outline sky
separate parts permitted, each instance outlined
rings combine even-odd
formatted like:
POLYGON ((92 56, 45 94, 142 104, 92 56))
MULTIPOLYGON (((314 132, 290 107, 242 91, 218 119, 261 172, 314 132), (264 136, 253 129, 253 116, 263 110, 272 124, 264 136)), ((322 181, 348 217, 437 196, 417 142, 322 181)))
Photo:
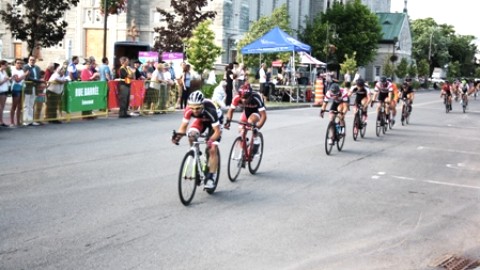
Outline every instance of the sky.
MULTIPOLYGON (((411 20, 422 19, 430 17, 434 19, 439 24, 444 24, 453 25, 456 33, 462 35, 472 35, 477 38, 476 43, 480 46, 480 27, 478 27, 479 11, 477 8, 479 2, 476 0, 456 0, 452 1, 446 0, 407 0, 407 7, 408 13, 411 20)), ((391 12, 403 12, 404 4, 404 0, 391 0, 391 12)))

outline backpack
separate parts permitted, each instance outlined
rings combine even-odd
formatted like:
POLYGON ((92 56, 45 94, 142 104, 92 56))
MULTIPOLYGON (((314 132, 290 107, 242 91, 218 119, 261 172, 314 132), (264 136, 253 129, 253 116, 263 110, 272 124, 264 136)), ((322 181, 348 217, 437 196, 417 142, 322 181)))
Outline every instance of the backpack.
POLYGON ((258 79, 256 80, 260 79, 260 72, 259 74, 260 69, 258 69, 255 75, 255 79, 258 79))

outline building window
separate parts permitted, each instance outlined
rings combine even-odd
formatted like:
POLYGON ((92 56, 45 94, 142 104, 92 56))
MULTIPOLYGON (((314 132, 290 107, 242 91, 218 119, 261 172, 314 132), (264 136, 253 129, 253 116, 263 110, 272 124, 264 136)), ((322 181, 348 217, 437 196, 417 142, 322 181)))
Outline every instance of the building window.
POLYGON ((375 78, 380 77, 381 73, 381 66, 375 66, 374 69, 375 78))

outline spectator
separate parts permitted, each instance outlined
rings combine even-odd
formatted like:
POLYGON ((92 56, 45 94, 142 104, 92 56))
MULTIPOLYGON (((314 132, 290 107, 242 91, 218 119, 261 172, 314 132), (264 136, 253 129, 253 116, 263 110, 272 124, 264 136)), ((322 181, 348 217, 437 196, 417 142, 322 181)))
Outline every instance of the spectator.
POLYGON ((182 109, 186 108, 187 102, 190 92, 191 80, 192 78, 190 70, 190 66, 189 64, 185 64, 180 79, 182 86, 182 92, 180 104, 180 109, 182 109))
POLYGON ((134 62, 134 67, 135 75, 134 73, 135 77, 133 77, 137 80, 143 80, 146 78, 142 75, 141 70, 141 62, 137 60, 137 61, 134 62))
POLYGON ((165 63, 164 65, 163 74, 166 86, 166 90, 164 93, 160 92, 160 96, 161 104, 160 102, 161 110, 166 110, 166 106, 168 102, 168 97, 170 92, 171 94, 171 88, 174 87, 174 81, 171 76, 170 69, 170 67, 168 63, 165 63), (162 104, 162 99, 164 100, 162 104), (162 95, 163 93, 163 97, 162 95))
POLYGON ((79 62, 79 60, 78 56, 73 56, 72 59, 71 63, 69 65, 67 70, 70 81, 76 81, 80 80, 80 75, 78 70, 76 66, 79 62))
POLYGON ((226 106, 230 106, 233 98, 233 84, 235 79, 233 69, 234 71, 234 65, 235 64, 231 63, 226 67, 226 71, 225 78, 227 84, 226 87, 226 98, 225 102, 226 106))
POLYGON ((33 126, 31 125, 37 126, 41 124, 34 121, 34 108, 37 91, 42 91, 45 89, 38 89, 39 84, 43 82, 40 78, 41 78, 41 70, 36 64, 36 59, 33 55, 28 58, 28 64, 24 65, 23 70, 28 72, 27 78, 25 80, 24 100, 23 119, 23 124, 26 126, 33 126))
MULTIPOLYGON (((91 56, 90 59, 87 59, 84 64, 84 68, 81 72, 80 79, 81 77, 81 81, 95 81, 99 79, 100 75, 96 70, 95 63, 91 56)), ((92 120, 96 118, 94 117, 85 117, 88 116, 94 116, 94 115, 91 110, 87 110, 89 111, 82 111, 82 113, 83 119, 88 120, 92 120)))
POLYGON ((1 59, 0 64, 0 126, 3 127, 9 127, 3 121, 3 113, 6 102, 6 100, 8 93, 10 79, 6 71, 7 67, 7 61, 1 59))
POLYGON ((135 75, 135 71, 129 65, 129 59, 126 57, 121 57, 120 60, 121 67, 119 69, 119 76, 120 80, 119 87, 119 108, 120 106, 119 114, 119 118, 128 118, 132 116, 128 114, 129 103, 130 97, 130 86, 131 82, 135 75))
POLYGON ((150 113, 156 111, 158 102, 159 100, 159 93, 161 88, 161 84, 164 83, 164 75, 163 73, 164 65, 160 63, 157 66, 156 70, 152 73, 151 80, 148 87, 146 92, 144 104, 149 112, 150 113))
POLYGON ((100 81, 108 81, 112 80, 112 74, 109 65, 109 61, 107 57, 103 57, 105 58, 102 58, 102 65, 100 65, 99 69, 100 81))
POLYGON ((60 105, 61 105, 63 91, 64 85, 68 80, 68 78, 65 73, 66 73, 66 66, 61 66, 63 67, 58 67, 52 75, 49 80, 49 84, 47 88, 47 93, 46 114, 46 118, 49 119, 49 123, 58 124, 63 123, 57 119, 57 111, 61 109, 60 105))
POLYGON ((25 79, 28 75, 28 70, 27 73, 23 70, 23 65, 24 63, 22 59, 15 59, 15 66, 12 70, 12 103, 10 113, 11 125, 15 126, 15 125, 19 126, 21 123, 21 97, 25 79))
POLYGON ((237 73, 237 83, 236 87, 237 91, 242 87, 246 80, 246 76, 247 72, 244 63, 240 63, 239 66, 237 73))
POLYGON ((259 75, 260 93, 261 93, 263 98, 263 102, 267 101, 266 100, 266 97, 268 97, 268 89, 266 89, 267 87, 267 77, 266 64, 264 63, 262 63, 259 71, 259 75))

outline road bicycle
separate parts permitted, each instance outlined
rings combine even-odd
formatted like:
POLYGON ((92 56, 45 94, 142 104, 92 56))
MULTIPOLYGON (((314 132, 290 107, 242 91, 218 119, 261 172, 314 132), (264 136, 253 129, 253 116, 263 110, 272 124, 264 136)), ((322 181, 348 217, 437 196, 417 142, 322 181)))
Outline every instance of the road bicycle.
POLYGON ((384 135, 387 132, 389 119, 386 117, 390 117, 386 114, 386 106, 387 106, 386 102, 381 102, 381 105, 379 111, 377 115, 376 126, 376 136, 379 137, 382 131, 384 135))
POLYGON ((343 113, 337 111, 331 110, 325 110, 325 112, 330 112, 334 114, 334 118, 330 121, 329 121, 326 132, 325 143, 325 150, 327 155, 331 155, 330 154, 334 145, 336 144, 338 151, 341 151, 344 145, 345 139, 346 129, 345 125, 342 132, 341 130, 342 128, 340 124, 340 119, 338 118, 338 114, 342 114, 343 113))
POLYGON ((401 121, 402 125, 406 125, 409 124, 409 121, 411 113, 412 108, 410 102, 408 98, 404 97, 402 97, 402 104, 403 102, 402 108, 402 112, 401 121))
POLYGON ((451 100, 449 100, 448 95, 445 94, 444 97, 444 102, 446 113, 449 113, 452 109, 451 104, 451 100))
MULTIPOLYGON (((178 182, 178 189, 180 200, 185 206, 189 205, 195 194, 197 186, 205 184, 209 169, 208 163, 209 159, 209 149, 206 143, 208 139, 206 134, 195 135, 187 134, 192 139, 192 144, 183 159, 180 168, 178 182), (202 153, 200 147, 201 144, 205 144, 205 154, 202 153)), ((204 190, 209 194, 213 194, 218 184, 220 173, 220 154, 218 146, 217 149, 217 153, 218 161, 216 175, 214 182, 214 188, 204 190)), ((182 136, 187 135, 184 133, 177 133, 174 129, 173 136, 182 136)))
POLYGON ((464 93, 463 95, 462 93, 462 103, 461 101, 462 105, 463 113, 466 113, 467 108, 468 104, 468 95, 464 93))
POLYGON ((228 162, 228 176, 230 181, 234 182, 238 177, 242 168, 248 167, 248 169, 251 174, 255 174, 258 170, 262 160, 264 147, 264 141, 263 134, 257 129, 255 124, 232 120, 231 122, 239 124, 240 134, 234 141, 231 147, 228 162))
POLYGON ((359 104, 357 106, 357 111, 354 116, 353 127, 352 132, 353 130, 353 139, 356 141, 358 137, 359 132, 362 138, 364 138, 366 131, 367 122, 366 121, 366 115, 364 115, 364 109, 363 105, 359 104))

